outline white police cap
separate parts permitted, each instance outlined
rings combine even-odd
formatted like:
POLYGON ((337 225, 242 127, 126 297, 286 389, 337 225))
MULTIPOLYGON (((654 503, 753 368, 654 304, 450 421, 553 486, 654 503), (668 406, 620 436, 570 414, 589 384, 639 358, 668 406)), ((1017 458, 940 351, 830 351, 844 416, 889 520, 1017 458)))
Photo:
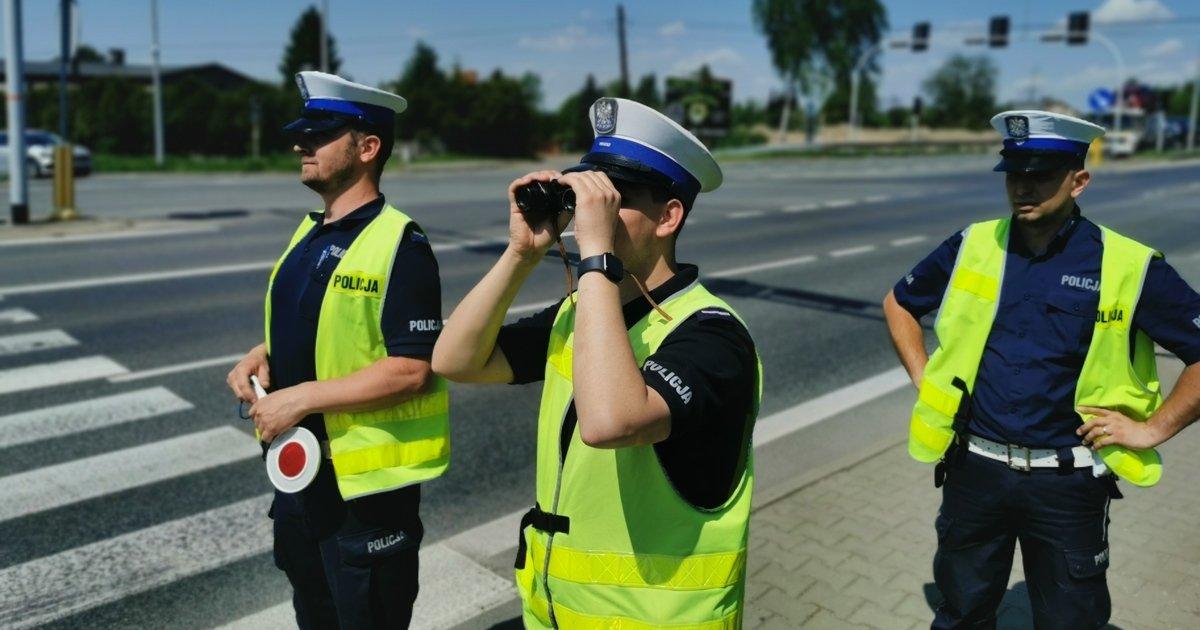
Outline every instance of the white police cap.
POLYGON ((395 115, 405 110, 407 103, 403 97, 383 90, 349 81, 336 75, 315 71, 303 71, 296 74, 296 79, 304 104, 302 118, 286 126, 284 130, 295 132, 318 131, 351 121, 358 121, 379 128, 387 129, 393 127, 395 115))
POLYGON ((719 187, 723 179, 722 171, 710 152, 695 136, 666 116, 647 106, 628 99, 607 97, 597 100, 592 106, 589 113, 595 137, 592 147, 582 161, 620 167, 624 163, 632 162, 634 167, 647 168, 669 179, 685 204, 690 205, 698 192, 709 192, 719 187))
POLYGON ((1013 110, 1000 113, 991 119, 991 124, 1003 137, 1004 148, 1001 152, 1005 159, 994 169, 1000 171, 1027 171, 1044 170, 1061 165, 1065 159, 1085 157, 1092 140, 1104 135, 1105 131, 1103 127, 1069 115, 1037 110, 1013 110))

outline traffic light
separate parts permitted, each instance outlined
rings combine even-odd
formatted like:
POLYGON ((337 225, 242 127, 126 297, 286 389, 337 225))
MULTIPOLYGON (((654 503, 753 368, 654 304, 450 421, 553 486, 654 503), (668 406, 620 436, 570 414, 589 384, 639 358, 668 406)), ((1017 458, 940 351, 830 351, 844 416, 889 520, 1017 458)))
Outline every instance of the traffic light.
POLYGON ((920 96, 916 96, 913 101, 912 108, 912 114, 918 118, 921 116, 923 109, 923 100, 920 96))
POLYGON ((1008 16, 993 16, 989 22, 989 31, 988 46, 992 48, 1003 48, 1007 46, 1009 33, 1010 21, 1008 16))
POLYGON ((911 47, 912 52, 922 52, 928 50, 928 45, 930 33, 930 22, 918 22, 913 27, 911 47))
POLYGON ((1088 40, 1088 34, 1090 19, 1090 14, 1087 12, 1073 12, 1068 15, 1067 42, 1068 45, 1085 45, 1088 40))

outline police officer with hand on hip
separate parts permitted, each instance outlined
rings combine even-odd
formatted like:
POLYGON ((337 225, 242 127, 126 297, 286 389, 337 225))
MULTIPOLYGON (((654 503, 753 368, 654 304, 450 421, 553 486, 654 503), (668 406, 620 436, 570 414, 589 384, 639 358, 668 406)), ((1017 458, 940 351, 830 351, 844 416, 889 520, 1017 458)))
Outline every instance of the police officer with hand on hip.
POLYGON ((269 445, 268 472, 277 489, 270 514, 274 521, 274 557, 293 587, 296 618, 300 628, 407 628, 417 592, 418 547, 424 531, 419 517, 420 483, 443 474, 449 460, 448 397, 445 382, 431 373, 430 357, 441 320, 438 268, 426 236, 410 218, 386 202, 379 189, 380 176, 394 142, 394 118, 407 105, 402 97, 321 72, 301 72, 296 76, 304 102, 302 117, 286 127, 301 161, 301 181, 323 199, 325 208, 306 215, 270 276, 266 299, 265 343, 253 349, 228 375, 228 385, 241 400, 254 404, 249 411, 261 440, 269 445), (313 448, 306 450, 302 440, 284 443, 290 435, 310 435, 313 448), (259 399, 249 377, 255 376, 270 393, 259 399))
POLYGON ((1164 472, 1156 447, 1200 416, 1200 299, 1157 251, 1083 218, 1077 200, 1092 178, 1083 163, 1090 142, 1105 131, 1078 118, 1041 111, 1008 111, 993 117, 992 124, 1005 138, 997 171, 1004 171, 1011 216, 973 224, 948 239, 901 280, 884 300, 885 315, 898 355, 919 391, 910 422, 909 454, 921 462, 936 463, 935 480, 944 497, 935 523, 939 547, 934 559, 934 579, 944 598, 933 621, 933 628, 992 627, 1009 579, 1015 544, 1019 539, 1035 625, 1039 628, 1099 628, 1112 612, 1105 574, 1109 564, 1108 517, 1110 499, 1119 497, 1117 477, 1138 486, 1152 486, 1164 472), (1155 342, 1188 364, 1176 386, 1164 402, 1156 370, 1155 342), (927 359, 919 318, 940 308, 935 327, 940 347, 927 359))
POLYGON ((433 354, 434 370, 455 381, 491 383, 523 383, 544 380, 538 425, 536 503, 522 521, 516 572, 526 628, 661 625, 738 627, 742 615, 748 523, 753 480, 751 434, 760 399, 761 370, 751 337, 733 309, 702 286, 695 266, 676 263, 675 242, 699 192, 714 190, 723 179, 718 164, 694 136, 651 108, 625 99, 601 98, 589 110, 596 137, 589 154, 564 174, 543 170, 515 180, 510 187, 510 244, 497 263, 463 300, 447 322, 433 354), (573 208, 575 238, 579 246, 578 289, 558 304, 511 325, 502 322, 522 284, 572 218, 568 211, 539 220, 535 211, 546 201, 555 208, 573 208))

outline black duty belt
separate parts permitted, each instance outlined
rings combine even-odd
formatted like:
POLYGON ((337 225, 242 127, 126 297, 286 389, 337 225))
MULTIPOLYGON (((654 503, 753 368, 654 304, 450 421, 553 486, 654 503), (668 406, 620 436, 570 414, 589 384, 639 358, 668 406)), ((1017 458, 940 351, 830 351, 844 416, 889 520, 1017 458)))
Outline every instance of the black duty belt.
POLYGON ((522 516, 518 533, 518 547, 516 559, 514 565, 515 569, 524 569, 527 552, 526 539, 524 535, 525 529, 531 526, 538 530, 551 534, 558 533, 569 533, 570 519, 565 516, 543 511, 536 503, 531 509, 522 516))

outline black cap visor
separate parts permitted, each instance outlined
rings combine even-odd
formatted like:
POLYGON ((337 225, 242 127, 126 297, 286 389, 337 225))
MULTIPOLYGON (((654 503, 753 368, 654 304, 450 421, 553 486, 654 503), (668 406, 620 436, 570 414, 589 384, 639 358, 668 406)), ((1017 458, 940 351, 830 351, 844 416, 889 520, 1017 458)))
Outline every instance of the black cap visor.
POLYGON ((1052 171, 1058 169, 1072 167, 1082 163, 1083 157, 1072 153, 1057 151, 1040 150, 1020 151, 1005 150, 1001 152, 1002 159, 992 170, 998 172, 1013 172, 1022 173, 1052 171))

